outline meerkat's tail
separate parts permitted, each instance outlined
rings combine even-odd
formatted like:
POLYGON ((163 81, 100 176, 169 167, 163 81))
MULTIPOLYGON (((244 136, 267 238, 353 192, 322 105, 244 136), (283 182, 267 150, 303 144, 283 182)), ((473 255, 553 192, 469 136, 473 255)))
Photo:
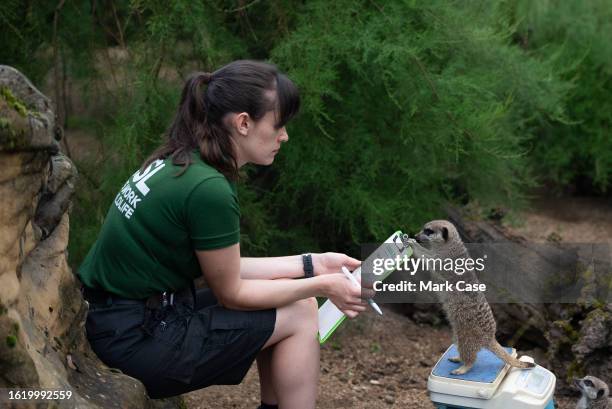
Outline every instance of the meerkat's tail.
POLYGON ((489 347, 490 351, 492 352, 506 363, 514 367, 525 369, 527 368, 531 368, 535 367, 535 364, 530 362, 524 362, 517 359, 513 357, 495 340, 493 340, 489 347))

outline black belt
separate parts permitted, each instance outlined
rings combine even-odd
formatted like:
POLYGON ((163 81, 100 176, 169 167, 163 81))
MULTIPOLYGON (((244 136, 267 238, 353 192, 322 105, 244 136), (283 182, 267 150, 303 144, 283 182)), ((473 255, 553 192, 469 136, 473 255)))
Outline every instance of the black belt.
POLYGON ((188 303, 193 305, 194 299, 193 290, 190 288, 177 293, 165 292, 153 295, 148 298, 140 299, 132 299, 121 297, 102 289, 94 289, 83 285, 81 289, 83 296, 89 303, 103 305, 124 304, 146 304, 147 308, 157 309, 169 306, 179 301, 188 303))

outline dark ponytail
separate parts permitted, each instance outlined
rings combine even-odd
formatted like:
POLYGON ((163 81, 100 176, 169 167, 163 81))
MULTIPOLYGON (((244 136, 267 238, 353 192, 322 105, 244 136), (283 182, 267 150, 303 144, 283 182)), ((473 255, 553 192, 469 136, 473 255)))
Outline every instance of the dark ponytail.
POLYGON ((179 105, 173 121, 166 133, 166 141, 149 156, 141 168, 146 168, 152 161, 171 157, 173 165, 183 165, 182 174, 192 162, 190 154, 192 150, 199 149, 202 159, 231 180, 238 179, 238 167, 232 143, 230 130, 226 126, 223 120, 226 114, 233 113, 247 112, 253 120, 258 121, 270 110, 275 110, 278 128, 284 126, 299 110, 299 94, 294 84, 272 64, 247 60, 239 60, 231 63, 212 73, 199 72, 191 75, 184 85, 179 105), (274 97, 265 91, 274 91, 274 97))

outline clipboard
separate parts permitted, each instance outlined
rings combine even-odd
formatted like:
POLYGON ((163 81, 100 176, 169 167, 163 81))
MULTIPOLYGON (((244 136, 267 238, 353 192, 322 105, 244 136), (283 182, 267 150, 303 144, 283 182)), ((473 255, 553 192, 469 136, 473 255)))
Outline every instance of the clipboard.
MULTIPOLYGON (((321 345, 329 338, 342 323, 346 319, 346 315, 341 311, 328 299, 321 306, 318 311, 319 333, 319 341, 321 345)), ((404 244, 402 240, 402 232, 399 230, 394 233, 363 262, 371 263, 377 258, 381 259, 390 258, 407 255, 408 257, 412 255, 412 248, 404 244), (396 243, 396 246, 390 246, 386 244, 396 243)), ((356 279, 360 279, 361 275, 361 266, 351 272, 356 279)), ((380 276, 381 281, 390 275, 395 269, 385 270, 380 276)))

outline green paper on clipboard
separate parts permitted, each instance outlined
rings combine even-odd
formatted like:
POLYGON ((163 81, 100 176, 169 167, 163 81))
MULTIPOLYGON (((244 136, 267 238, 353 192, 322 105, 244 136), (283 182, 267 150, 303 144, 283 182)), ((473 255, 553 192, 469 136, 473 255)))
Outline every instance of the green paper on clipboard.
MULTIPOLYGON (((319 325, 319 341, 322 345, 341 324, 346 319, 346 315, 343 313, 328 299, 321 306, 318 313, 319 325)), ((412 255, 412 249, 403 245, 401 238, 403 233, 399 230, 394 233, 363 262, 370 261, 376 258, 394 258, 398 255, 402 257, 405 253, 408 257, 412 255), (399 246, 386 246, 383 244, 395 243, 399 246)), ((361 276, 361 267, 357 267, 352 273, 358 280, 361 276)), ((383 280, 395 270, 387 270, 380 276, 380 280, 383 280)))

